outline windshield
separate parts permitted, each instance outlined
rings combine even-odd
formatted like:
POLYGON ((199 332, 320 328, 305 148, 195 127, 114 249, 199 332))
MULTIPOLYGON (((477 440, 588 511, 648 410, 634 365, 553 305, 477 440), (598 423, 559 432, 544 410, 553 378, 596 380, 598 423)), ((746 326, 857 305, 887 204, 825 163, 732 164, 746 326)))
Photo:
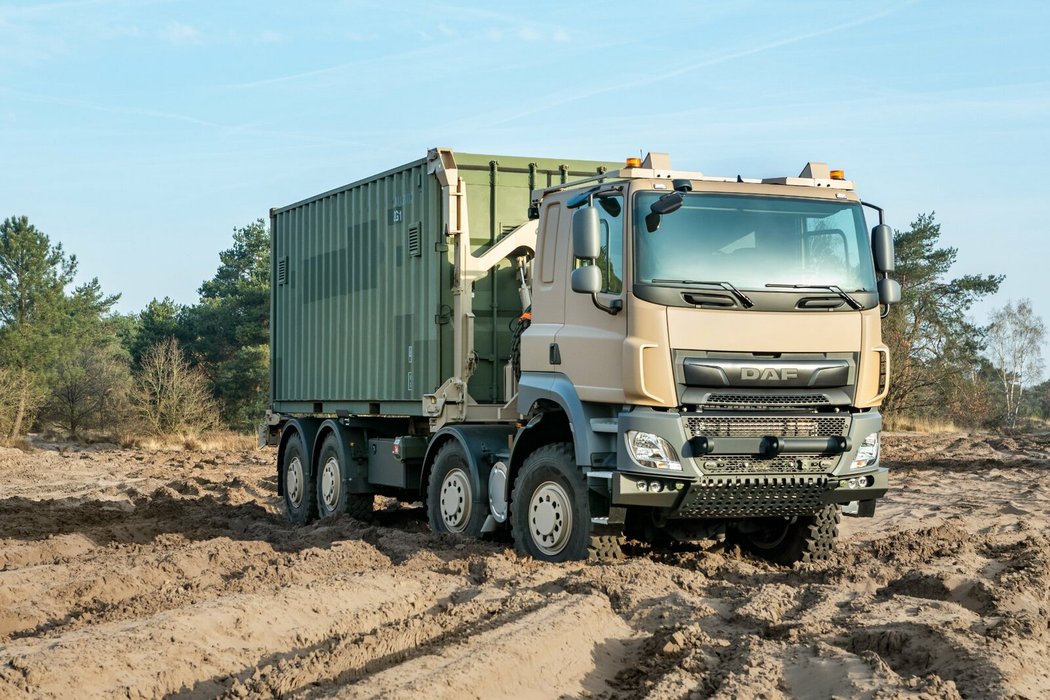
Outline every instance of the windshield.
POLYGON ((700 194, 685 194, 681 209, 661 216, 650 214, 650 205, 667 192, 642 192, 635 199, 634 233, 637 281, 644 284, 687 284, 700 281, 725 281, 739 288, 764 290, 767 285, 834 285, 848 292, 875 290, 874 272, 863 213, 858 203, 827 200, 808 200, 755 196, 700 194))

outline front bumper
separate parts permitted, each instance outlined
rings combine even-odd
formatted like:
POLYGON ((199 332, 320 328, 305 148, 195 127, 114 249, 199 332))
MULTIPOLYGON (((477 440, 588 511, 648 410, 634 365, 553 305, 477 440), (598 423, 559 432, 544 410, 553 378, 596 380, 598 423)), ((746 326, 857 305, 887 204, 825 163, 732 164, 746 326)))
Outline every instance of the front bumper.
MULTIPOLYGON (((853 467, 858 449, 868 435, 881 429, 881 416, 875 411, 844 416, 845 435, 703 435, 689 434, 691 415, 650 411, 633 411, 620 414, 617 471, 612 473, 609 498, 613 506, 645 506, 663 510, 668 518, 727 518, 808 515, 828 504, 872 503, 888 490, 888 471, 877 462, 858 468, 853 467), (634 461, 623 437, 628 430, 640 430, 661 436, 679 451, 682 471, 646 468, 634 461), (770 445, 780 445, 780 449, 770 451, 770 445)), ((787 416, 764 414, 760 416, 739 415, 734 417, 751 426, 758 419, 797 425, 814 420, 814 414, 787 416)))

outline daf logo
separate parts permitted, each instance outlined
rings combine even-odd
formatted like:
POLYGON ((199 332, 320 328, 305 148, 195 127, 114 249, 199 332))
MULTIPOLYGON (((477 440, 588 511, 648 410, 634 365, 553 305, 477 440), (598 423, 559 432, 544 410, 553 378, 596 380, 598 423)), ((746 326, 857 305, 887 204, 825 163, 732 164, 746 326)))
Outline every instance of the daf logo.
POLYGON ((779 381, 786 381, 798 378, 798 369, 788 367, 780 369, 773 368, 741 367, 740 374, 741 379, 750 381, 759 380, 764 381, 768 380, 779 381))

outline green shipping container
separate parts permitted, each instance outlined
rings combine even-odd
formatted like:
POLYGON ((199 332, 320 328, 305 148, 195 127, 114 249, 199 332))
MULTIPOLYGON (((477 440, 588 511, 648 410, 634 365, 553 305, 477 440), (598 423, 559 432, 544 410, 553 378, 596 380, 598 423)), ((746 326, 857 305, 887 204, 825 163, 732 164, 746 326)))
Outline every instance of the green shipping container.
MULTIPOLYGON (((282 208, 272 210, 271 377, 273 411, 288 414, 331 414, 341 410, 353 414, 422 415, 421 395, 435 391, 452 373, 452 247, 445 234, 446 195, 433 168, 438 163, 454 163, 465 188, 472 252, 486 247, 526 221, 532 190, 618 168, 612 163, 457 153, 435 148, 424 158, 282 208)), ((507 262, 474 284, 476 370, 469 383, 470 394, 480 403, 503 403, 503 368, 510 354, 510 324, 520 313, 517 278, 511 265, 507 262)))

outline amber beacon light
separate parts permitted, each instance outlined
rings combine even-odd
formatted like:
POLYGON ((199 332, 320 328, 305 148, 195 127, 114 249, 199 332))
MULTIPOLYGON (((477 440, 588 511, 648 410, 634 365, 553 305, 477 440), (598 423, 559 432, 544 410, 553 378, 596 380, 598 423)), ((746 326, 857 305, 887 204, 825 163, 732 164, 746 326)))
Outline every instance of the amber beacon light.
POLYGON ((626 159, 625 164, 627 168, 632 168, 641 167, 642 162, 641 158, 635 157, 630 157, 626 159))
POLYGON ((845 180, 844 170, 839 169, 837 170, 830 170, 830 178, 834 180, 845 180))

